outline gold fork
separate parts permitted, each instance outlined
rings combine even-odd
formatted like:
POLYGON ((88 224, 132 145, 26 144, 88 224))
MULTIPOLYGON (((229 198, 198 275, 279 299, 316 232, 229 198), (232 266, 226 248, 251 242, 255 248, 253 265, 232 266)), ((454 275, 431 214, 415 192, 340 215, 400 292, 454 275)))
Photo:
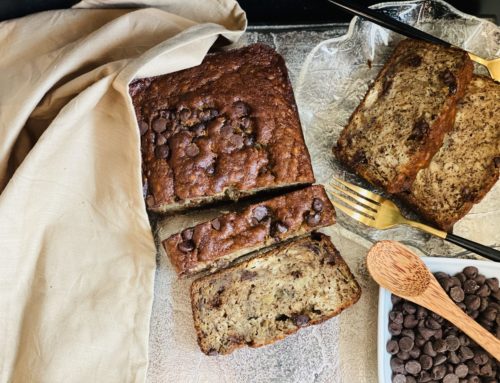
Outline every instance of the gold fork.
POLYGON ((327 191, 333 196, 332 202, 335 207, 354 219, 368 226, 378 229, 384 230, 401 224, 410 226, 421 230, 441 238, 494 261, 500 262, 500 251, 494 249, 432 227, 406 218, 402 215, 399 208, 391 201, 377 194, 365 189, 347 182, 338 178, 334 177, 334 182, 326 186, 327 191))

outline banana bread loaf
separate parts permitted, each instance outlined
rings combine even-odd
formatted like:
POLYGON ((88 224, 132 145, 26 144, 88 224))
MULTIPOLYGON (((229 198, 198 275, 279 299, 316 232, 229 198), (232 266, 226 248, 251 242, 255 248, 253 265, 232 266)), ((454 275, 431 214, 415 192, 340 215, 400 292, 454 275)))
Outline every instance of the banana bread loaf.
POLYGON ((148 209, 157 212, 171 212, 224 199, 233 199, 262 190, 280 188, 288 186, 314 183, 314 178, 309 155, 305 145, 293 93, 283 58, 269 47, 261 44, 255 44, 236 50, 208 55, 199 66, 158 77, 137 80, 130 85, 130 92, 135 109, 141 136, 142 165, 144 192, 148 209))
POLYGON ((465 97, 458 103, 454 129, 445 136, 444 143, 427 168, 420 170, 409 192, 400 195, 427 219, 446 231, 450 230, 455 222, 461 218, 472 208, 473 204, 479 202, 492 187, 499 178, 500 158, 500 85, 489 78, 475 75, 467 89, 465 97))
POLYGON ((227 354, 242 346, 258 347, 277 341, 305 326, 316 324, 331 318, 355 303, 360 298, 361 290, 346 264, 327 236, 320 234, 315 234, 311 236, 293 240, 247 261, 194 281, 191 287, 192 308, 199 346, 203 352, 209 355, 227 354))
POLYGON ((171 236, 163 241, 163 247, 179 275, 190 275, 208 269, 214 270, 222 267, 242 255, 293 237, 300 236, 322 227, 331 225, 335 223, 335 211, 322 185, 316 185, 277 197, 264 202, 250 205, 240 212, 233 212, 222 215, 212 221, 201 223, 171 236))
POLYGON ((427 166, 433 156, 442 144, 444 136, 453 126, 456 102, 464 95, 465 89, 471 78, 473 66, 466 52, 453 48, 446 48, 420 41, 407 39, 400 42, 360 104, 351 117, 348 124, 342 132, 334 150, 335 154, 340 161, 367 180, 382 187, 391 193, 400 192, 409 188, 419 170, 427 166))

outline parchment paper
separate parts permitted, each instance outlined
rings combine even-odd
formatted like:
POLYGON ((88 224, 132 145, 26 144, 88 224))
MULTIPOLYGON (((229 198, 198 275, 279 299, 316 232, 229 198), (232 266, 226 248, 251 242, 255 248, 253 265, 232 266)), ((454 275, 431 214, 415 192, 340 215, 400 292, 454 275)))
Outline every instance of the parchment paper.
POLYGON ((245 15, 236 3, 230 0, 195 1, 167 0, 157 2, 162 8, 103 10, 79 9, 48 12, 0 23, 0 299, 0 382, 143 382, 148 364, 148 339, 155 266, 155 248, 142 196, 139 135, 135 116, 128 94, 128 83, 134 77, 166 73, 199 64, 217 37, 222 34, 230 41, 236 41, 246 27, 245 15))

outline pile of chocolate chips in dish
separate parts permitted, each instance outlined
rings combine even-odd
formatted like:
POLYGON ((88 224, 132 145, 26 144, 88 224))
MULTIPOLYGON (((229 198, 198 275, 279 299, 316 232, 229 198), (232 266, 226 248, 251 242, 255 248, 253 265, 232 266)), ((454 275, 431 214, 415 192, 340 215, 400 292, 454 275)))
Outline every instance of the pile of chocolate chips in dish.
MULTIPOLYGON (((472 340, 453 325, 438 315, 422 307, 392 295, 393 307, 389 314, 389 331, 392 336, 385 347, 391 355, 392 383, 423 383, 427 382, 462 383, 492 383, 500 381, 500 363, 482 349, 472 340)), ((467 267, 454 276, 441 272, 433 274, 454 302, 486 329, 500 339, 500 306, 499 301, 500 297, 499 282, 497 278, 488 278, 478 273, 477 267, 467 267)))

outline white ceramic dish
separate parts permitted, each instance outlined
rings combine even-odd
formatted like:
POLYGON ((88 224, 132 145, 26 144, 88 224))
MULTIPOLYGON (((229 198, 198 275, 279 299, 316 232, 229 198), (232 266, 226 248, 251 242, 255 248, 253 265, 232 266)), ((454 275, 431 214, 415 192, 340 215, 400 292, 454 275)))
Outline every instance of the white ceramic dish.
MULTIPOLYGON (((379 294, 378 319, 378 342, 377 346, 378 360, 378 375, 379 383, 391 383, 390 355, 386 350, 386 345, 391 336, 390 335, 388 329, 389 320, 388 316, 392 307, 391 298, 391 293, 380 287, 379 294)), ((436 272, 441 271, 453 275, 461 271, 467 266, 476 266, 479 270, 479 272, 489 278, 496 277, 500 279, 500 263, 495 263, 487 261, 480 261, 469 259, 457 259, 429 257, 422 258, 424 262, 432 272, 436 272)))

